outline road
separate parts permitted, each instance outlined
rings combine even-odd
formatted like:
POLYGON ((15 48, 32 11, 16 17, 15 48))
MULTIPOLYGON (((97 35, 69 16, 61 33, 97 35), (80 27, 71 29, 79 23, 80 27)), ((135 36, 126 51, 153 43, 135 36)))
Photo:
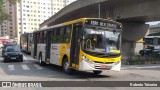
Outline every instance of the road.
MULTIPOLYGON (((157 64, 153 65, 122 65, 122 70, 119 72, 108 71, 104 71, 101 75, 94 75, 93 73, 89 72, 77 72, 73 75, 68 75, 64 73, 61 67, 56 66, 52 65, 42 66, 39 65, 37 60, 33 59, 31 56, 24 53, 24 62, 13 62, 5 63, 4 64, 3 59, 4 58, 0 57, 0 81, 160 81, 160 65, 157 64)), ((83 88, 84 89, 96 90, 98 89, 105 90, 128 90, 126 89, 130 87, 121 87, 122 88, 116 87, 97 87, 97 89, 96 88, 90 87, 86 88, 83 88)), ((64 90, 64 88, 60 87, 62 88, 55 88, 58 90, 64 90)), ((147 90, 147 89, 149 90, 149 88, 142 87, 141 89, 147 90)), ((40 88, 34 88, 33 90, 37 89, 42 90, 44 89, 40 88)), ((78 87, 73 87, 77 89, 82 89, 82 88, 82 87, 76 88, 78 87)), ((159 88, 152 88, 152 90, 156 90, 159 88)), ((137 88, 135 87, 130 88, 131 90, 137 88)), ((49 90, 53 88, 46 88, 49 90)), ((66 87, 64 87, 70 89, 72 88, 66 87)), ((19 89, 21 88, 16 88, 19 89)))

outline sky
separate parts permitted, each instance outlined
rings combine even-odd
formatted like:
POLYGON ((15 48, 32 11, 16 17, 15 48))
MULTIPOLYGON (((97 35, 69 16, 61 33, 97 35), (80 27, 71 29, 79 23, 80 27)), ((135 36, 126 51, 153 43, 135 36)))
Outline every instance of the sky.
POLYGON ((147 22, 145 23, 151 25, 155 25, 159 23, 160 23, 160 21, 156 21, 152 22, 147 22))

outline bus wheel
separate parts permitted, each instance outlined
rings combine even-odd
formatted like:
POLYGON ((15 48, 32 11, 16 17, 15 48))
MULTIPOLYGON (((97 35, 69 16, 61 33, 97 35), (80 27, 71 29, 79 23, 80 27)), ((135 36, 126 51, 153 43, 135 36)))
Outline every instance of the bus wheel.
POLYGON ((98 75, 102 73, 102 71, 96 71, 98 70, 92 72, 96 75, 98 75))
POLYGON ((63 62, 63 68, 64 72, 68 74, 72 74, 72 70, 69 66, 68 59, 66 57, 63 62))
POLYGON ((39 64, 42 66, 46 64, 42 61, 42 55, 40 53, 39 58, 39 64))

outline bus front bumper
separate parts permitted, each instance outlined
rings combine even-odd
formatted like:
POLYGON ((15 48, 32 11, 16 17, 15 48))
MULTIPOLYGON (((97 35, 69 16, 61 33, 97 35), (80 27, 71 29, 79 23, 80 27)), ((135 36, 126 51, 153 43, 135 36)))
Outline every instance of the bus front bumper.
POLYGON ((121 61, 120 60, 117 62, 109 64, 99 63, 89 62, 85 60, 82 60, 79 65, 79 70, 82 71, 89 71, 98 70, 102 71, 103 70, 107 70, 120 71, 121 65, 121 61))

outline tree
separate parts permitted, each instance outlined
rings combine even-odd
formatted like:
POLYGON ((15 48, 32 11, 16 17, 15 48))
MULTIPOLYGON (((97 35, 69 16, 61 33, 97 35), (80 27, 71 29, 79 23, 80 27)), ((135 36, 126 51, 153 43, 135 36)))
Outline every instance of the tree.
POLYGON ((0 0, 0 26, 2 24, 4 20, 9 20, 10 18, 10 14, 6 13, 5 9, 4 11, 4 6, 5 2, 9 1, 11 4, 16 4, 17 1, 20 2, 20 0, 0 0))

